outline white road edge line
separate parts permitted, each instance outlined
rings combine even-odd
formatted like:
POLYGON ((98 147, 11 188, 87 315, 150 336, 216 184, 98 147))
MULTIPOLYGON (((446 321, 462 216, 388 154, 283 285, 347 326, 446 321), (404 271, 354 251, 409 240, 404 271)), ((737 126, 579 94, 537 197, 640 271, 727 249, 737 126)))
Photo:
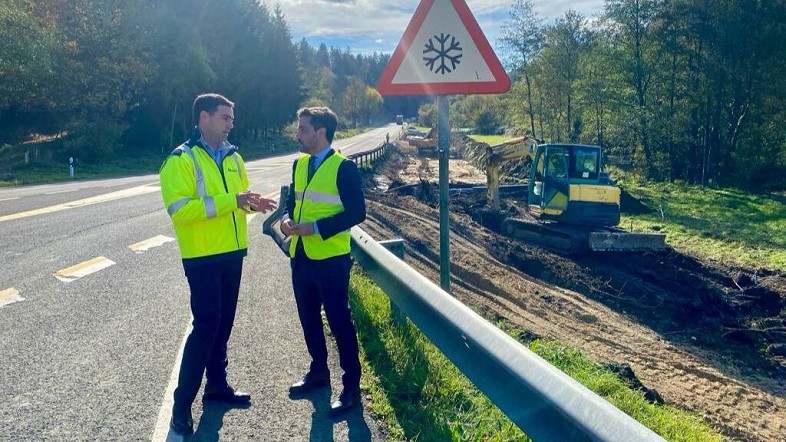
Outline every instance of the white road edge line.
POLYGON ((169 421, 170 423, 174 403, 173 394, 178 382, 179 371, 182 359, 185 343, 192 327, 190 322, 186 329, 177 355, 176 360, 171 372, 168 384, 163 396, 161 405, 153 434, 151 438, 151 442, 173 441, 183 440, 183 437, 170 432, 169 421))
POLYGON ((0 308, 12 303, 22 301, 25 299, 19 295, 20 292, 16 289, 12 287, 4 290, 0 291, 0 308))
POLYGON ((12 198, 8 198, 0 199, 0 202, 16 200, 20 199, 20 197, 10 197, 12 198))

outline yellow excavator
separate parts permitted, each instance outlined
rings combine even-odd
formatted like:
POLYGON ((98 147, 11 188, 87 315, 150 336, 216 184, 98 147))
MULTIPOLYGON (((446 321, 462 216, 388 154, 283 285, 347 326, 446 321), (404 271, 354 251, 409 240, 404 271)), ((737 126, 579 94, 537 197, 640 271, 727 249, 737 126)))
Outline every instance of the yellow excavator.
POLYGON ((416 148, 418 156, 435 156, 437 152, 437 127, 433 127, 425 136, 409 135, 407 136, 407 140, 410 145, 416 148))
POLYGON ((510 161, 523 159, 530 163, 527 190, 527 216, 503 217, 499 228, 504 235, 540 245, 560 253, 571 254, 588 251, 665 251, 665 235, 657 233, 634 233, 619 228, 621 190, 602 168, 602 151, 600 146, 573 144, 540 144, 533 137, 522 137, 486 148, 486 163, 488 201, 492 211, 500 214, 499 187, 499 172, 501 164, 510 161))

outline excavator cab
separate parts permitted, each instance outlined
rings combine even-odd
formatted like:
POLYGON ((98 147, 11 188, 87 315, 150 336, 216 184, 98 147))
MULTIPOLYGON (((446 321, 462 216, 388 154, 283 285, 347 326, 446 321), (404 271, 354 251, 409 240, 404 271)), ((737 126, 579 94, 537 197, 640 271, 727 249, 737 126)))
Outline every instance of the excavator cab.
POLYGON ((532 214, 542 219, 554 220, 572 224, 595 226, 617 226, 620 218, 620 189, 606 179, 600 179, 604 176, 601 172, 601 150, 600 146, 564 144, 545 144, 538 146, 530 173, 529 190, 529 207, 532 214))
POLYGON ((530 180, 529 193, 530 211, 537 216, 545 214, 557 216, 567 210, 569 199, 569 182, 568 178, 569 162, 569 149, 563 146, 539 146, 531 170, 533 176, 530 180))

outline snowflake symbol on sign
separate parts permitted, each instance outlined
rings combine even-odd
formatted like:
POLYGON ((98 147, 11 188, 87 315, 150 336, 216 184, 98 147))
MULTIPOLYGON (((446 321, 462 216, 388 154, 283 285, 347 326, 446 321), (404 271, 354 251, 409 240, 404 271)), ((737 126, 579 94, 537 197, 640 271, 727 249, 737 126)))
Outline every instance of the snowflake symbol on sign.
POLYGON ((440 36, 435 35, 429 39, 423 51, 424 56, 423 59, 431 71, 439 74, 443 74, 452 72, 460 62, 462 48, 456 38, 448 34, 440 33, 440 36), (446 44, 449 38, 451 43, 446 44), (434 41, 436 39, 436 46, 434 41))

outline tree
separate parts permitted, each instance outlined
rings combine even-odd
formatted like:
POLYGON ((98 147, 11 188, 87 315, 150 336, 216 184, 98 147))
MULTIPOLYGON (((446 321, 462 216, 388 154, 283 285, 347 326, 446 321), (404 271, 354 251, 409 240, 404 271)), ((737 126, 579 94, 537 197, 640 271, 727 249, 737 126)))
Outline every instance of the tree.
POLYGON ((530 131, 535 137, 535 118, 532 91, 530 67, 531 59, 536 56, 542 48, 543 40, 543 31, 540 19, 534 11, 532 0, 515 0, 509 13, 509 17, 502 25, 500 42, 510 53, 511 63, 515 70, 523 76, 525 88, 525 95, 526 111, 529 118, 530 131))
POLYGON ((120 0, 107 0, 99 2, 87 0, 75 0, 67 2, 58 2, 57 19, 66 50, 60 62, 56 82, 59 86, 51 98, 57 103, 59 113, 65 117, 63 123, 68 136, 65 142, 75 157, 77 153, 84 158, 88 156, 100 158, 112 154, 127 142, 123 137, 130 126, 142 97, 144 89, 152 80, 155 68, 150 51, 151 24, 147 17, 149 10, 153 9, 152 0, 144 0, 137 2, 127 2, 120 0))
POLYGON ((10 0, 0 4, 0 51, 0 143, 20 141, 32 132, 41 131, 51 131, 47 124, 50 107, 48 97, 52 90, 59 52, 63 49, 58 43, 56 27, 52 21, 52 2, 44 1, 37 3, 27 0, 10 0))
POLYGON ((634 133, 635 144, 643 149, 643 162, 647 170, 647 176, 654 177, 656 168, 651 144, 649 123, 651 111, 648 106, 648 91, 657 67, 660 63, 655 28, 656 21, 664 6, 664 0, 607 0, 605 18, 612 36, 612 41, 616 55, 614 59, 620 63, 619 70, 628 72, 627 81, 634 93, 635 105, 632 110, 637 124, 634 133))
POLYGON ((563 18, 557 19, 553 25, 548 27, 545 34, 544 47, 538 61, 540 89, 548 106, 552 107, 552 115, 556 118, 555 122, 550 124, 552 139, 556 141, 575 141, 579 135, 574 128, 581 126, 580 122, 573 119, 581 113, 574 113, 574 91, 579 75, 579 64, 580 56, 587 47, 587 33, 583 26, 584 17, 573 10, 569 10, 563 18))

